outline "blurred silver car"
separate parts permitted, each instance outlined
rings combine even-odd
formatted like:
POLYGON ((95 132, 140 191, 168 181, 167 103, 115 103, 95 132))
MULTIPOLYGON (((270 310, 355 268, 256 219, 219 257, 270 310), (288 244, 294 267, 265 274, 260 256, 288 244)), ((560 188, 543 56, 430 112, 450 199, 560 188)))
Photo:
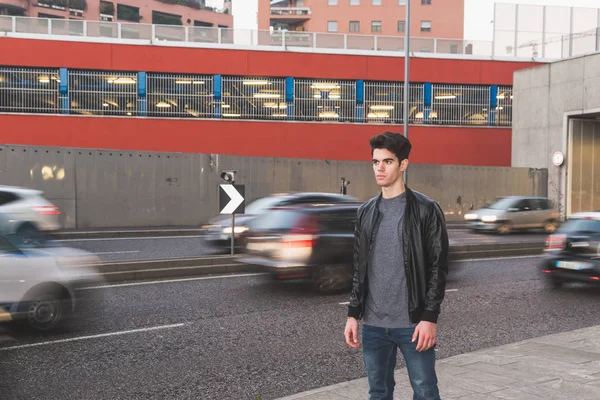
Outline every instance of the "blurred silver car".
POLYGON ((34 233, 42 231, 55 231, 61 228, 59 220, 60 212, 59 208, 47 200, 42 196, 43 192, 38 190, 18 187, 0 185, 0 212, 9 215, 18 223, 16 228, 19 233, 34 233))
POLYGON ((542 229, 547 233, 552 233, 560 226, 560 213, 554 208, 550 199, 543 197, 511 196, 506 197, 502 197, 492 204, 481 208, 464 216, 470 229, 477 231, 497 232, 503 234, 507 234, 515 230, 542 229))
POLYGON ((96 267, 100 264, 99 258, 94 254, 81 250, 59 246, 43 240, 29 241, 28 236, 16 232, 17 223, 11 216, 0 214, 0 321, 17 321, 29 328, 39 331, 52 330, 74 315, 75 311, 79 309, 85 300, 78 288, 88 285, 97 285, 103 282, 96 267))

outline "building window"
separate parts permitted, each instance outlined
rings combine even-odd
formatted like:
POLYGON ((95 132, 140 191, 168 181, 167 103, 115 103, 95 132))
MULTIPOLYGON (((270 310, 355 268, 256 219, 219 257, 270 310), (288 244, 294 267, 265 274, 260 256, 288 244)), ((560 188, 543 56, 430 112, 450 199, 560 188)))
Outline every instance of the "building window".
POLYGON ((338 32, 338 22, 336 21, 328 21, 328 32, 338 32))
POLYGON ((152 11, 152 23, 159 25, 183 25, 182 21, 182 17, 179 15, 172 14, 156 11, 152 11))
POLYGON ((431 21, 421 21, 421 32, 431 32, 431 21))
POLYGON ((106 15, 109 16, 114 16, 114 3, 105 1, 101 1, 100 4, 100 14, 106 15))
POLYGON ((117 19, 122 20, 133 22, 140 22, 140 9, 136 7, 126 6, 127 5, 117 4, 117 19))
POLYGON ((398 32, 403 33, 406 31, 406 22, 404 21, 398 21, 398 32))
POLYGON ((407 0, 399 0, 398 5, 405 5, 407 4, 407 0))
POLYGON ((372 0, 372 5, 377 6, 381 6, 382 4, 382 0, 372 0))
POLYGON ((338 0, 328 0, 328 5, 331 6, 337 6, 338 4, 338 0))
POLYGON ((38 18, 58 19, 64 19, 64 17, 56 15, 44 13, 38 13, 38 18))
POLYGON ((202 21, 194 20, 194 26, 197 27, 206 27, 210 28, 214 26, 213 25, 212 23, 202 21))
POLYGON ((431 0, 421 0, 421 4, 424 5, 431 5, 431 0))
POLYGON ((382 32, 382 22, 380 21, 372 21, 371 31, 374 32, 382 32))
POLYGON ((458 45, 451 45, 450 49, 450 53, 453 54, 457 54, 458 52, 458 45))
POLYGON ((358 21, 350 21, 349 26, 349 31, 352 33, 356 33, 360 32, 360 22, 358 21))
POLYGON ((421 52, 426 53, 430 53, 431 51, 431 49, 426 47, 422 47, 424 48, 421 48, 421 52))
POLYGON ((353 6, 359 6, 360 4, 360 0, 350 0, 350 5, 353 6))

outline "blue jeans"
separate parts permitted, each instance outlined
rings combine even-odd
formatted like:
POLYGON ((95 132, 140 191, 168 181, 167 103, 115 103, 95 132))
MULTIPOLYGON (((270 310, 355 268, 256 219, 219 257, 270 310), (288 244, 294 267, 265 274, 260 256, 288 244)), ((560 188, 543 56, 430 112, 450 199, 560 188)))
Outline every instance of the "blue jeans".
POLYGON ((427 351, 420 352, 416 351, 417 342, 411 343, 415 328, 399 329, 390 329, 364 325, 362 329, 363 356, 370 388, 369 392, 370 400, 393 400, 393 393, 395 385, 394 370, 396 365, 397 349, 400 348, 406 363, 410 382, 414 393, 413 400, 440 400, 435 369, 435 346, 427 351))

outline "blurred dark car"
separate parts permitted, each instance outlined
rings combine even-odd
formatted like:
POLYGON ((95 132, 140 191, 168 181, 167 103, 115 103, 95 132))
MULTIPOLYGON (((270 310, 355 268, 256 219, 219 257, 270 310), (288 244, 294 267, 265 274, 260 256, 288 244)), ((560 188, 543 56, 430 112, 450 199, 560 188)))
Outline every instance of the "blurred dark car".
POLYGON ((274 208, 254 221, 251 232, 244 236, 245 253, 240 261, 248 264, 261 266, 277 280, 296 279, 309 279, 316 290, 322 292, 338 292, 350 289, 352 280, 353 236, 357 210, 361 203, 357 202, 350 204, 309 204, 274 208))
POLYGON ((551 287, 558 288, 566 283, 575 281, 591 283, 600 283, 600 212, 575 213, 555 233, 547 238, 544 258, 541 264, 541 270, 551 287))
MULTIPOLYGON (((234 243, 236 250, 243 250, 239 240, 240 236, 247 233, 253 220, 273 208, 276 207, 300 204, 323 203, 355 203, 359 200, 351 196, 332 193, 306 192, 292 193, 276 194, 256 200, 248 205, 245 209, 245 214, 240 214, 235 216, 235 241, 234 243)), ((202 233, 204 237, 205 244, 211 249, 220 252, 229 252, 231 245, 231 237, 232 231, 230 215, 219 215, 208 222, 208 224, 202 227, 202 233)))

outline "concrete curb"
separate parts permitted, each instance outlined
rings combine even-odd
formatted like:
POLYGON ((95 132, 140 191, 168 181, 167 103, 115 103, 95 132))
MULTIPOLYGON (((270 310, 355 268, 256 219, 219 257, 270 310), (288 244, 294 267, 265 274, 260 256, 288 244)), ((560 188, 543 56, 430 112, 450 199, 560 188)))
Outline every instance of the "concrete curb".
MULTIPOLYGON (((107 282, 132 281, 151 279, 200 276, 218 274, 262 272, 261 267, 242 263, 238 261, 240 255, 233 256, 229 255, 222 256, 212 256, 193 258, 135 261, 104 263, 96 267, 100 276, 107 282)), ((449 260, 453 262, 468 259, 481 258, 539 255, 543 253, 544 242, 529 242, 527 243, 518 243, 452 246, 449 253, 449 260)))

